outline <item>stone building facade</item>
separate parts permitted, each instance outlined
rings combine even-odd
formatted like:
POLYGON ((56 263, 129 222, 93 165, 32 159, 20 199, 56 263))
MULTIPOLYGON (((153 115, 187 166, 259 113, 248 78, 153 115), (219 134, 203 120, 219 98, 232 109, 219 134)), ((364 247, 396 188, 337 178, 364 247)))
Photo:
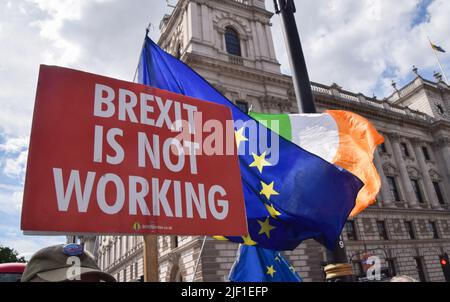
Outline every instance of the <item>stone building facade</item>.
MULTIPOLYGON (((421 77, 415 67, 413 81, 399 90, 394 84, 394 94, 382 100, 347 91, 335 84, 330 86, 314 83, 312 86, 318 110, 335 109, 349 110, 368 118, 384 136, 387 141, 375 153, 375 163, 382 180, 382 187, 376 203, 355 219, 348 222, 343 232, 349 261, 353 263, 355 275, 362 275, 362 262, 367 255, 379 255, 384 272, 389 275, 405 274, 422 281, 444 281, 444 276, 438 260, 440 255, 450 251, 450 88, 437 73, 435 82, 421 77)), ((164 16, 160 26, 161 32, 159 44, 174 55, 179 57, 203 76, 227 97, 244 110, 251 106, 253 111, 268 113, 298 113, 291 77, 281 73, 279 64, 276 58, 270 20, 273 14, 265 9, 265 0, 179 0, 171 15, 164 16)), ((207 238, 201 256, 199 254, 203 241, 202 237, 182 236, 160 236, 158 240, 160 281, 225 281, 235 258, 238 245, 207 238)), ((136 281, 143 275, 143 243, 141 237, 120 237, 104 236, 98 238, 99 246, 97 256, 101 268, 113 274, 120 281, 136 281)), ((306 281, 323 281, 322 267, 326 261, 326 253, 323 247, 313 241, 306 241, 294 251, 284 253, 306 281)), ((284 43, 280 36, 275 43, 284 43)))

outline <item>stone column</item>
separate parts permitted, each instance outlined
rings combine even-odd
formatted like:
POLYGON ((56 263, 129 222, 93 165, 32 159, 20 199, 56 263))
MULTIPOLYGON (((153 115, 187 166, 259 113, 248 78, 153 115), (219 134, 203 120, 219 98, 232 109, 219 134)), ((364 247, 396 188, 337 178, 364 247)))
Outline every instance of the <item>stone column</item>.
POLYGON ((376 167, 380 177, 381 181, 381 194, 383 202, 383 206, 388 207, 395 207, 395 204, 393 200, 393 197, 390 191, 389 185, 387 181, 387 179, 384 173, 381 159, 379 155, 379 151, 377 149, 374 154, 374 163, 376 167))
POLYGON ((421 208, 416 198, 412 185, 401 150, 400 143, 400 135, 396 134, 390 134, 391 142, 393 149, 393 153, 396 164, 398 165, 401 182, 403 189, 404 197, 410 208, 421 208))
POLYGON ((438 145, 440 149, 442 157, 444 160, 445 166, 445 170, 448 177, 450 178, 450 138, 441 138, 439 139, 438 140, 438 145))
POLYGON ((440 209, 441 207, 437 196, 435 190, 434 186, 429 173, 429 169, 426 162, 423 152, 422 147, 423 142, 418 139, 413 139, 413 145, 417 161, 422 172, 424 183, 424 185, 428 201, 429 201, 433 209, 440 209))
MULTIPOLYGON (((440 158, 442 158, 443 162, 443 166, 441 170, 445 176, 444 179, 446 179, 448 183, 449 181, 450 183, 450 138, 446 137, 444 137, 437 140, 436 146, 438 149, 440 154, 440 158)), ((447 192, 447 196, 450 196, 450 186, 446 185, 445 184, 444 188, 447 192)))

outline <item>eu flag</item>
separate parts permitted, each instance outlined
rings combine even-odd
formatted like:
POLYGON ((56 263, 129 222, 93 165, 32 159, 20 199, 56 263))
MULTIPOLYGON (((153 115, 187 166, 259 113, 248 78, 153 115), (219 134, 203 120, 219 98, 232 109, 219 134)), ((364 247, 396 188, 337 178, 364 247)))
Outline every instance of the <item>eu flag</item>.
POLYGON ((253 246, 248 246, 242 245, 239 250, 237 259, 232 268, 228 279, 233 282, 303 282, 302 278, 298 275, 293 266, 289 264, 287 260, 278 252, 253 246))
MULTIPOLYGON (((357 195, 363 184, 357 177, 345 170, 327 162, 321 158, 306 151, 259 124, 265 130, 255 135, 251 135, 248 124, 257 123, 254 119, 242 111, 187 65, 163 50, 146 36, 139 64, 139 83, 227 106, 232 110, 238 150, 250 150, 250 145, 257 146, 257 150, 243 152, 239 156, 249 233, 245 236, 222 238, 230 241, 279 251, 295 249, 303 240, 314 238, 331 249, 339 237, 346 220, 354 206, 357 195), (275 145, 279 148, 267 148, 275 145), (278 151, 278 156, 272 156, 278 151)), ((221 174, 227 171, 216 171, 221 174)))

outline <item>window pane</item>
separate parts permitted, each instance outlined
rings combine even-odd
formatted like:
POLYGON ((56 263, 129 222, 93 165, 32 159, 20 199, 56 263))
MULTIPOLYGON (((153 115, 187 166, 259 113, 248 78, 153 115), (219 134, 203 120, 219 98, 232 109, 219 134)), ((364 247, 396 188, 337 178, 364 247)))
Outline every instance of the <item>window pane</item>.
POLYGON ((233 29, 227 26, 225 34, 226 49, 227 53, 238 56, 241 56, 240 40, 239 39, 237 32, 233 29))
POLYGON ((441 190, 440 188, 440 184, 437 182, 433 182, 433 185, 437 196, 440 204, 443 205, 445 205, 445 201, 441 190))
POLYGON ((389 271, 390 277, 396 276, 397 275, 395 267, 395 261, 392 259, 387 259, 386 262, 387 266, 389 271))
POLYGON ((355 225, 354 221, 347 221, 346 224, 346 231, 348 239, 348 240, 352 241, 356 241, 357 239, 355 225))
POLYGON ((412 186, 414 191, 418 202, 420 203, 424 203, 423 197, 420 188, 418 180, 412 179, 411 178, 412 186))
POLYGON ((415 257, 415 259, 417 270, 419 277, 420 282, 425 282, 427 281, 425 275, 424 269, 423 260, 421 257, 415 257))
POLYGON ((422 146, 422 149, 424 156, 426 160, 430 160, 431 159, 428 151, 428 148, 424 146, 423 148, 422 146))
POLYGON ((402 151, 404 157, 409 157, 409 152, 407 146, 407 144, 406 143, 402 143, 400 144, 402 151))
POLYGON ((410 238, 411 239, 415 239, 415 235, 412 223, 411 221, 407 221, 406 223, 405 221, 405 227, 408 234, 410 238))
POLYGON ((387 236, 386 226, 384 221, 377 221, 377 227, 379 235, 382 241, 383 240, 388 240, 388 234, 387 236))
POLYGON ((242 112, 247 113, 248 113, 249 108, 248 107, 248 103, 246 102, 241 101, 237 101, 236 104, 237 106, 242 112))
POLYGON ((400 198, 398 190, 395 179, 394 177, 387 177, 388 182, 390 191, 391 191, 393 198, 394 196, 395 201, 400 201, 400 198))
POLYGON ((433 235, 433 239, 439 239, 439 234, 437 228, 437 226, 435 222, 430 221, 429 223, 430 233, 431 231, 433 235))

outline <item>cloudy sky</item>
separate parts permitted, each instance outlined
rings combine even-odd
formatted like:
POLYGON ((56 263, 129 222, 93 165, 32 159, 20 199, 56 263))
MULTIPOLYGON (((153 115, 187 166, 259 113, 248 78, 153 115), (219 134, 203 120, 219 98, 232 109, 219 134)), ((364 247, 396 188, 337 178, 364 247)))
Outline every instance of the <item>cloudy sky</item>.
MULTIPOLYGON (((47 64, 64 66, 127 80, 132 79, 136 66, 145 28, 150 21, 153 25, 150 36, 155 39, 159 37, 158 26, 163 14, 171 12, 163 0, 0 0, 0 222, 0 244, 15 248, 23 255, 28 256, 41 247, 60 242, 62 238, 22 236, 20 230, 20 214, 28 144, 39 64, 47 64)), ((450 0, 296 0, 297 10, 296 16, 304 48, 311 79, 326 84, 336 83, 351 91, 362 92, 370 96, 376 94, 380 99, 391 93, 390 82, 394 80, 401 84, 411 80, 411 69, 414 63, 425 77, 432 78, 433 71, 439 69, 427 41, 428 33, 435 43, 450 51, 450 0)), ((273 19, 273 35, 276 40, 277 55, 284 73, 290 73, 282 37, 279 16, 273 19)), ((441 58, 445 66, 450 67, 450 55, 444 54, 441 58)), ((273 11, 272 0, 266 0, 267 8, 273 11)))

